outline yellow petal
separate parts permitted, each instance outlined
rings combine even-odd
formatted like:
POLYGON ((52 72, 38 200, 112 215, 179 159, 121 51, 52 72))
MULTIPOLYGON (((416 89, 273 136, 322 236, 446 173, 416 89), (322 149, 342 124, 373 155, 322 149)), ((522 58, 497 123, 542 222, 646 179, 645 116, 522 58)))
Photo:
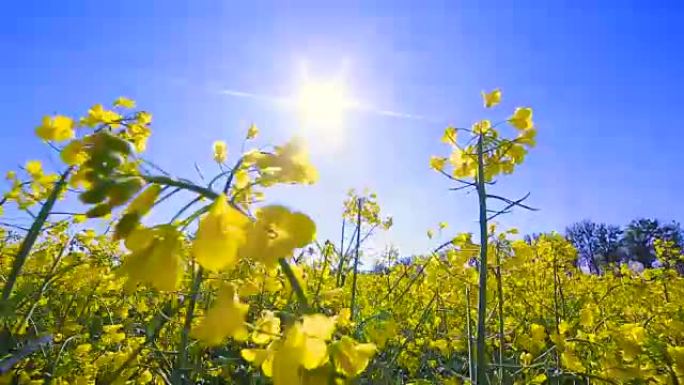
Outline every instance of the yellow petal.
POLYGON ((225 195, 221 195, 214 202, 208 214, 201 219, 196 237, 193 243, 193 254, 200 265, 211 271, 218 271, 231 268, 237 264, 238 250, 245 242, 245 227, 250 220, 241 213, 228 205, 225 195))

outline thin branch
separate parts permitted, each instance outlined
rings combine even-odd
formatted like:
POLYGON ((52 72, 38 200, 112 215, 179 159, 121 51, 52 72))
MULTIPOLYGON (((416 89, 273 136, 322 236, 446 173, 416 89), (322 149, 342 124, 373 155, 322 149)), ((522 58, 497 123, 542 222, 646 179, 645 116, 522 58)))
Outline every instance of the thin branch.
POLYGON ((527 193, 525 196, 515 201, 508 198, 503 197, 496 195, 491 194, 487 194, 486 197, 489 198, 500 200, 510 205, 512 206, 510 207, 516 206, 532 211, 537 211, 540 209, 534 208, 520 203, 522 202, 530 196, 530 193, 527 193))

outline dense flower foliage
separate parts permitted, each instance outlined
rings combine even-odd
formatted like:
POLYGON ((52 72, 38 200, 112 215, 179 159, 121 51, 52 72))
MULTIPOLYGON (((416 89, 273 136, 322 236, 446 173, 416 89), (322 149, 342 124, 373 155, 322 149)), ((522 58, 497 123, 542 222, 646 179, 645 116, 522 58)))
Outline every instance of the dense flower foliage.
MULTIPOLYGON (((477 347, 475 340, 479 293, 488 300, 483 348, 489 383, 636 383, 680 384, 684 379, 684 282, 669 265, 637 272, 622 264, 600 274, 586 274, 576 267, 576 249, 559 234, 544 234, 533 240, 521 241, 515 229, 503 230, 486 220, 486 243, 469 234, 450 234, 446 222, 427 232, 430 239, 443 242, 432 251, 408 260, 399 260, 391 253, 382 256, 383 268, 365 272, 358 268, 363 239, 392 225, 392 217, 383 217, 376 194, 351 191, 343 205, 342 220, 354 228, 355 243, 317 242, 315 224, 304 212, 263 202, 270 185, 315 183, 318 175, 301 143, 294 140, 267 151, 254 148, 237 155, 220 139, 206 153, 216 161, 217 176, 200 184, 163 172, 142 157, 152 130, 152 115, 135 109, 134 101, 119 97, 110 109, 96 104, 80 119, 59 115, 45 117, 34 133, 60 153, 63 169, 52 174, 36 159, 7 174, 8 188, 0 201, 3 212, 32 218, 28 228, 5 221, 0 230, 0 274, 2 278, 0 384, 274 384, 278 385, 363 383, 384 384, 457 384, 475 381, 477 347), (161 207, 172 216, 166 221, 152 223, 150 211, 161 207), (489 283, 483 291, 481 271, 489 283), (58 211, 76 205, 76 212, 58 211)), ((517 134, 506 140, 489 120, 481 120, 468 129, 447 128, 442 139, 451 148, 449 157, 432 157, 429 166, 453 180, 472 185, 491 182, 498 175, 513 173, 536 141, 531 108, 520 107, 504 120, 517 134), (465 132, 473 137, 460 146, 456 133, 465 132)), ((682 254, 670 243, 659 240, 655 248, 660 259, 682 254)), ((482 95, 486 109, 500 104, 502 95, 499 89, 482 95)), ((246 131, 245 144, 258 140, 259 129, 253 124, 246 131)))

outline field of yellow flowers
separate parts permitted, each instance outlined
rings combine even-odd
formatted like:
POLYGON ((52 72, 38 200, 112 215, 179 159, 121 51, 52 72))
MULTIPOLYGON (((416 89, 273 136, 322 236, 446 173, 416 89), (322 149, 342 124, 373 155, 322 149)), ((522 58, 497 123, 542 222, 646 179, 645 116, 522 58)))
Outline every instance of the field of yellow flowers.
MULTIPOLYGON (((620 265, 602 275, 582 273, 576 266, 576 250, 559 234, 546 234, 524 242, 514 229, 498 229, 495 218, 514 209, 532 209, 523 200, 492 195, 486 190, 499 174, 512 174, 535 144, 536 131, 530 107, 517 108, 504 122, 482 120, 469 127, 448 127, 441 138, 450 153, 429 159, 429 166, 460 188, 478 193, 480 234, 455 234, 445 243, 408 262, 395 261, 389 253, 384 268, 369 272, 358 269, 362 229, 392 226, 391 218, 382 218, 376 195, 351 192, 344 206, 344 219, 353 235, 349 244, 317 241, 315 224, 305 213, 306 209, 268 204, 268 188, 276 184, 314 184, 318 176, 302 145, 295 140, 271 148, 246 150, 234 164, 226 164, 227 145, 217 140, 212 151, 221 172, 199 184, 158 168, 143 156, 152 128, 152 115, 136 109, 134 101, 119 97, 110 108, 97 104, 82 117, 46 116, 35 133, 59 155, 63 166, 53 172, 32 160, 6 176, 11 188, 0 197, 0 210, 33 217, 29 229, 4 225, 0 230, 0 276, 2 280, 0 351, 0 383, 7 384, 474 384, 682 384, 684 380, 684 280, 666 267, 635 272, 620 265), (149 211, 154 208, 173 213, 168 223, 150 223, 149 211), (63 211, 67 204, 82 208, 77 212, 63 211), (179 205, 178 196, 190 197, 179 205)), ((485 109, 494 108, 502 98, 500 90, 483 93, 485 109)), ((248 148, 259 132, 254 124, 245 131, 244 147, 248 148)))

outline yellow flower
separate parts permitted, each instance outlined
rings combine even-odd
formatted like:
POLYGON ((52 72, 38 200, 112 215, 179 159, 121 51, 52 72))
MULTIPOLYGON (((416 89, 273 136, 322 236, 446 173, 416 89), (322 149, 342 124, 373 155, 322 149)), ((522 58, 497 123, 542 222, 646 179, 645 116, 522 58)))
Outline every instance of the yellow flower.
POLYGON ((114 102, 114 107, 120 107, 130 109, 135 108, 136 103, 135 102, 135 101, 125 97, 118 97, 114 102))
POLYGON ((563 366, 573 372, 580 373, 584 372, 585 369, 581 362, 572 350, 566 350, 561 354, 561 362, 563 366))
POLYGON ((250 158, 255 158, 256 165, 262 170, 262 184, 267 185, 278 183, 303 183, 312 184, 316 182, 318 178, 318 172, 311 164, 302 142, 298 140, 294 140, 282 146, 276 146, 275 150, 273 154, 262 154, 258 153, 250 154, 250 158))
POLYGON ((129 205, 126 209, 125 213, 135 213, 141 216, 147 214, 156 200, 159 195, 161 191, 161 186, 157 184, 152 184, 135 198, 129 205))
POLYGON ((245 324, 245 319, 249 306, 248 304, 241 303, 232 285, 226 285, 220 292, 215 302, 192 332, 193 336, 201 341, 205 344, 211 346, 220 345, 226 337, 232 337, 238 340, 245 340, 248 334, 245 324))
POLYGON ((294 249, 303 247, 313 241, 315 234, 315 225, 309 217, 299 212, 292 212, 283 206, 274 205, 261 208, 256 214, 257 220, 249 227, 246 245, 240 251, 241 256, 250 257, 263 263, 269 268, 276 267, 278 259, 290 256, 294 249))
POLYGON ((214 160, 219 163, 224 163, 227 157, 227 146, 225 142, 223 141, 215 141, 213 144, 214 160))
POLYGON ((580 312, 580 325, 581 325, 588 328, 594 325, 594 315, 591 306, 585 306, 580 312))
POLYGON ((620 326, 620 335, 616 336, 615 340, 618 346, 622 351, 623 360, 630 362, 635 360, 642 350, 641 346, 646 338, 646 332, 644 328, 637 324, 632 323, 628 324, 624 324, 620 326))
POLYGON ((116 127, 119 123, 117 122, 122 118, 119 114, 113 111, 105 110, 101 104, 97 104, 89 109, 87 116, 81 119, 81 124, 82 124, 88 127, 94 127, 99 124, 108 124, 116 127))
POLYGON ((328 327, 330 323, 325 316, 319 314, 311 316, 305 316, 303 322, 297 322, 287 330, 285 338, 275 348, 272 365, 272 374, 274 385, 305 384, 302 377, 302 369, 312 370, 322 366, 328 361, 328 349, 326 341, 333 332, 328 327))
POLYGON ((480 121, 476 123, 472 126, 472 130, 474 134, 484 134, 491 130, 491 123, 490 121, 485 119, 480 121))
POLYGON ((443 170, 446 163, 447 159, 443 157, 432 156, 430 159, 430 168, 435 170, 437 171, 441 171, 443 170))
POLYGON ((484 102, 484 104, 486 108, 490 108, 495 106, 499 104, 501 100, 501 93, 500 89, 496 89, 488 93, 483 92, 482 90, 482 95, 484 102))
POLYGON ((531 147, 536 145, 536 130, 534 127, 530 127, 530 128, 523 130, 516 139, 517 142, 531 147))
POLYGON ((278 346, 280 345, 280 341, 274 341, 269 345, 267 349, 241 349, 241 355, 245 360, 258 367, 260 366, 265 376, 272 377, 272 372, 274 355, 278 346))
POLYGON ((546 336, 546 332, 544 326, 537 324, 532 323, 531 327, 530 336, 533 340, 538 342, 542 342, 545 340, 546 336))
POLYGON ((75 214, 73 218, 74 223, 82 223, 89 219, 89 218, 82 214, 75 214))
POLYGON ((246 188, 250 181, 249 173, 244 169, 239 169, 235 174, 235 180, 234 184, 235 188, 240 189, 246 188))
POLYGON ((149 369, 146 369, 146 370, 142 372, 136 380, 136 384, 141 384, 139 385, 151 383, 153 379, 153 376, 149 369))
POLYGON ((251 338, 254 343, 262 346, 280 335, 280 319, 271 311, 263 311, 260 319, 256 322, 254 331, 252 334, 251 338))
POLYGON ((371 357, 375 354, 376 350, 375 344, 369 343, 359 343, 350 337, 344 335, 340 340, 333 344, 333 359, 338 370, 347 376, 352 377, 358 376, 367 366, 371 357))
POLYGON ((457 140, 457 132, 456 128, 450 126, 446 128, 444 133, 441 139, 442 142, 448 144, 455 144, 457 140))
POLYGON ((322 314, 312 314, 302 316, 302 327, 305 333, 309 336, 325 340, 329 340, 331 338, 335 328, 335 318, 326 316, 322 314))
POLYGON ((133 288, 139 283, 146 283, 159 290, 170 291, 176 290, 182 275, 181 257, 182 249, 182 234, 174 227, 170 225, 162 225, 151 229, 139 227, 131 232, 128 236, 125 243, 127 248, 132 252, 124 258, 120 271, 128 277, 127 288, 133 288))
POLYGON ((533 113, 531 108, 525 107, 517 108, 516 109, 513 114, 509 119, 510 124, 516 128, 521 130, 525 130, 529 129, 533 127, 532 117, 533 113))
POLYGON ((25 169, 28 174, 35 178, 40 177, 43 173, 42 167, 42 163, 40 161, 36 160, 30 160, 32 161, 28 161, 25 165, 25 169))
POLYGON ((261 289, 261 287, 254 282, 254 280, 249 279, 244 281, 243 281, 241 286, 240 288, 239 295, 242 297, 246 297, 260 293, 261 289))
POLYGON ((47 141, 49 140, 58 142, 70 139, 74 137, 74 123, 72 119, 68 117, 60 115, 52 117, 48 116, 44 117, 40 126, 36 128, 36 135, 42 139, 47 141))
POLYGON ((671 346, 667 346, 667 352, 673 363, 673 368, 675 372, 679 376, 684 376, 684 346, 676 346, 678 347, 671 346))
POLYGON ((199 264, 206 269, 213 271, 219 271, 223 269, 229 269, 235 266, 238 260, 238 249, 245 244, 245 228, 250 221, 247 217, 227 204, 226 197, 222 194, 214 202, 208 214, 201 219, 195 240, 192 246, 192 252, 199 264))
POLYGON ((82 142, 78 140, 72 141, 63 148, 60 153, 60 157, 65 164, 72 165, 79 165, 86 161, 88 157, 87 153, 84 150, 84 146, 82 142))
POLYGON ((247 135, 247 139, 252 139, 256 137, 258 135, 259 131, 256 125, 255 124, 251 124, 248 130, 247 135))
POLYGON ((149 112, 141 111, 137 113, 137 120, 138 124, 143 125, 149 125, 152 121, 152 116, 149 112))
POLYGON ((523 365, 530 365, 533 359, 533 355, 527 352, 523 352, 520 356, 520 360, 523 365))
POLYGON ((339 312, 336 319, 337 325, 342 328, 347 327, 352 325, 351 318, 351 312, 350 308, 342 308, 339 312))
POLYGON ((116 333, 123 328, 123 325, 121 324, 111 324, 109 325, 104 325, 102 328, 105 333, 110 334, 116 333))
POLYGON ((92 347, 91 344, 85 343, 86 344, 81 344, 76 347, 75 352, 78 355, 83 355, 91 351, 92 347))

